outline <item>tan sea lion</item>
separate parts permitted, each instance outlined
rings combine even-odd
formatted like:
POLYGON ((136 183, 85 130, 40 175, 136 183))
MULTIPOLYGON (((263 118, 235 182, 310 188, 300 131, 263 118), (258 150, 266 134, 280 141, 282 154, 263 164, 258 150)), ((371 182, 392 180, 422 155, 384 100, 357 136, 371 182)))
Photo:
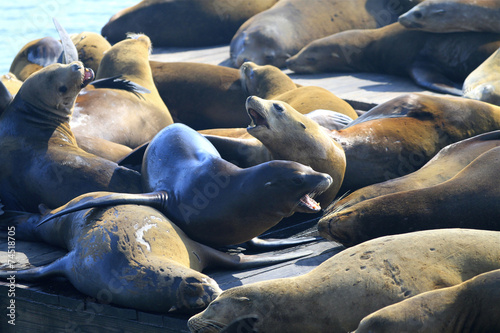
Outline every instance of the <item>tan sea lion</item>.
POLYGON ((0 77, 0 80, 5 86, 12 96, 15 96, 19 90, 23 82, 16 77, 13 73, 7 73, 9 74, 5 74, 0 77))
POLYGON ((328 189, 333 181, 328 174, 317 172, 299 163, 288 161, 273 161, 248 168, 242 169, 222 159, 212 144, 200 134, 183 124, 173 124, 164 129, 151 141, 146 150, 141 171, 144 191, 150 193, 134 195, 117 193, 108 195, 101 195, 95 200, 76 205, 67 210, 65 206, 55 215, 47 216, 46 220, 77 209, 84 209, 98 205, 113 205, 129 203, 151 205, 159 209, 192 239, 213 246, 220 246, 243 243, 259 235, 296 211, 314 213, 321 209, 313 198, 328 189))
POLYGON ((104 55, 96 75, 96 80, 107 78, 111 85, 106 88, 98 88, 94 82, 93 88, 82 90, 76 101, 75 110, 70 125, 76 137, 85 136, 98 138, 134 148, 150 140, 163 128, 173 123, 170 113, 155 87, 148 58, 151 46, 150 39, 144 35, 132 35, 127 39, 115 45, 104 55), (112 89, 113 79, 118 76, 124 80, 130 81, 147 89, 151 93, 141 93, 133 92, 123 89, 112 89))
POLYGON ((239 71, 232 68, 207 64, 180 62, 173 63, 150 61, 154 82, 161 97, 167 106, 175 122, 181 122, 197 130, 215 128, 221 128, 246 127, 248 123, 248 117, 245 110, 245 101, 247 97, 241 87, 239 71))
POLYGON ((22 47, 12 62, 9 71, 16 76, 19 80, 24 81, 33 73, 50 64, 60 62, 61 57, 63 50, 61 43, 52 37, 45 37, 43 38, 37 39, 27 43, 26 45, 22 47))
POLYGON ((495 0, 426 0, 399 17, 399 22, 406 28, 438 33, 444 33, 464 31, 487 32, 491 32, 500 33, 500 23, 498 20, 500 13, 500 4, 495 0))
POLYGON ((129 31, 137 31, 148 35, 157 47, 164 47, 183 46, 192 47, 225 44, 229 43, 236 30, 249 18, 275 4, 278 0, 259 0, 255 1, 235 0, 217 0, 213 1, 199 0, 190 0, 186 1, 176 0, 144 0, 133 6, 120 11, 110 18, 109 22, 102 28, 101 33, 109 41, 114 44, 124 39, 129 31))
POLYGON ((362 320, 355 333, 375 333, 408 332, 443 333, 451 333, 496 332, 500 331, 500 320, 498 316, 500 312, 500 270, 494 270, 479 275, 455 286, 426 292, 398 303, 388 306, 373 313, 362 320))
MULTIPOLYGON (((230 255, 193 241, 180 229, 162 214, 153 208, 147 206, 129 205, 120 205, 104 208, 96 208, 65 215, 37 227, 41 216, 37 214, 26 214, 13 218, 6 218, 2 224, 16 227, 16 239, 42 241, 55 246, 66 248, 69 252, 63 257, 48 265, 19 271, 1 271, 0 276, 6 278, 13 274, 20 280, 35 280, 55 275, 64 276, 81 292, 101 301, 139 310, 166 313, 170 311, 191 312, 201 310, 222 291, 217 283, 207 275, 200 272, 206 268, 219 267, 239 269, 265 265, 288 260, 309 254, 304 252, 282 255, 245 256, 241 254, 230 255)), ((84 195, 71 201, 68 206, 90 199, 91 195, 84 195)))
POLYGON ((471 228, 491 230, 500 230, 500 207, 498 203, 500 199, 500 182, 497 176, 497 172, 500 165, 500 147, 494 147, 480 155, 449 179, 437 185, 383 195, 357 203, 345 209, 334 210, 325 214, 318 223, 318 228, 320 235, 328 239, 337 241, 346 246, 351 246, 367 240, 385 235, 396 234, 419 230, 442 228, 471 228))
POLYGON ((297 73, 342 72, 373 72, 412 77, 415 82, 422 87, 440 92, 462 96, 462 84, 466 77, 500 47, 500 34, 492 33, 483 33, 479 34, 471 32, 446 34, 435 34, 426 32, 409 30, 397 23, 377 29, 353 30, 341 32, 325 38, 317 40, 311 43, 287 61, 287 67, 297 73))
POLYGON ((422 94, 405 94, 377 106, 355 120, 346 127, 338 131, 331 131, 330 135, 340 143, 345 152, 347 163, 346 172, 340 194, 370 185, 406 175, 419 169, 443 148, 448 145, 483 133, 500 129, 500 108, 491 104, 459 97, 433 96, 422 94))
POLYGON ((111 44, 101 35, 97 33, 91 32, 80 32, 82 33, 70 35, 70 37, 78 52, 78 56, 79 60, 83 63, 85 67, 90 68, 96 73, 98 72, 98 68, 101 61, 103 57, 105 52, 111 48, 111 44))
POLYGON ((115 163, 85 152, 78 147, 69 126, 69 121, 78 92, 94 78, 91 70, 85 70, 81 62, 74 62, 68 65, 53 64, 38 71, 24 82, 19 92, 0 118, 0 196, 6 209, 37 212, 39 203, 44 203, 51 207, 57 207, 83 193, 101 190, 133 192, 141 192, 140 176, 138 173, 119 166, 115 163))
POLYGON ((277 332, 348 332, 355 329, 363 317, 383 307, 431 290, 456 285, 479 274, 500 268, 500 249, 498 245, 500 233, 491 231, 457 229, 427 231, 379 238, 345 250, 335 255, 305 275, 253 283, 229 289, 220 294, 202 313, 192 316, 188 323, 191 332, 218 332, 235 319, 245 315, 256 315, 259 320, 255 327, 259 331, 268 333, 277 332))
POLYGON ((305 45, 314 40, 342 31, 353 29, 365 29, 381 27, 396 21, 399 15, 405 12, 420 1, 403 0, 396 2, 389 0, 353 0, 349 1, 335 0, 324 0, 316 1, 312 7, 309 0, 281 0, 271 8, 252 17, 241 26, 232 39, 230 47, 230 55, 235 67, 240 67, 245 61, 251 61, 261 65, 269 64, 279 67, 284 67, 286 59, 300 51, 305 45))
POLYGON ((301 113, 305 114, 320 109, 332 110, 346 115, 353 119, 357 119, 357 114, 351 105, 324 88, 316 86, 303 86, 299 87, 284 73, 278 68, 271 65, 259 66, 252 62, 245 62, 240 68, 241 81, 242 87, 246 92, 248 96, 257 96, 264 99, 279 100, 288 104, 301 113))
POLYGON ((332 207, 327 210, 332 211, 347 208, 365 200, 393 193, 420 189, 436 185, 447 181, 458 173, 475 159, 483 153, 491 149, 500 145, 500 131, 493 131, 454 143, 443 148, 428 162, 420 169, 405 176, 388 180, 384 182, 374 184, 355 191, 339 201, 332 207))
POLYGON ((496 51, 487 59, 473 71, 468 75, 463 84, 463 96, 469 98, 479 100, 497 105, 500 105, 500 80, 497 74, 500 70, 500 49, 496 51))

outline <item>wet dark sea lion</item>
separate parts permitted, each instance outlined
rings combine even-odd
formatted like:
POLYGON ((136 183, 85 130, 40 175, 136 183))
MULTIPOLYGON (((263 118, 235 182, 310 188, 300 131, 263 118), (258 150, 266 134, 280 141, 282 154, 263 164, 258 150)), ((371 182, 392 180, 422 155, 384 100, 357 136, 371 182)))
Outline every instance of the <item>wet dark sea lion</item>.
POLYGON ((161 98, 154 84, 149 61, 149 55, 151 44, 150 39, 144 35, 132 35, 131 37, 116 44, 105 53, 95 79, 105 79, 120 76, 121 79, 130 81, 147 89, 149 93, 132 92, 124 89, 106 88, 89 88, 82 91, 76 101, 74 114, 70 122, 71 127, 76 137, 85 136, 98 138, 134 148, 150 140, 163 128, 174 123, 167 107, 161 98))
POLYGON ((321 236, 341 243, 346 246, 351 246, 367 240, 385 235, 440 228, 472 228, 490 230, 500 230, 500 207, 498 203, 500 199, 500 182, 496 176, 500 161, 500 147, 493 147, 480 155, 447 180, 432 186, 381 195, 355 204, 345 209, 339 208, 328 212, 319 220, 318 227, 321 236))
POLYGON ((404 301, 383 308, 364 318, 354 333, 424 332, 429 333, 453 333, 496 332, 500 331, 500 320, 498 316, 500 309, 500 270, 494 270, 479 275, 458 285, 433 291, 426 292, 404 301))
POLYGON ((464 31, 485 32, 491 32, 500 33, 500 23, 498 19, 500 12, 500 4, 495 0, 426 0, 399 17, 399 22, 406 28, 438 33, 444 33, 464 31))
MULTIPOLYGON (((239 269, 285 261, 309 254, 305 252, 272 256, 266 255, 260 256, 230 255, 193 241, 181 230, 158 211, 148 206, 126 205, 115 206, 81 211, 59 217, 37 227, 41 216, 37 214, 26 214, 3 220, 2 225, 16 226, 16 239, 43 241, 49 244, 65 248, 69 251, 65 256, 48 265, 19 271, 1 271, 0 276, 6 278, 13 274, 20 280, 34 280, 57 275, 66 277, 80 292, 106 302, 140 310, 166 313, 170 311, 192 312, 201 310, 222 291, 216 282, 200 271, 208 267, 221 267, 239 269)), ((83 195, 68 203, 69 206, 88 199, 89 195, 83 195)))
POLYGON ((213 333, 218 332, 234 320, 243 316, 255 315, 259 319, 255 326, 256 331, 269 333, 280 332, 300 333, 307 332, 323 332, 342 333, 354 330, 365 316, 383 307, 407 299, 424 292, 440 288, 456 285, 479 274, 500 268, 500 248, 498 244, 500 237, 499 232, 459 229, 451 230, 436 230, 379 238, 345 250, 335 255, 305 275, 259 282, 233 288, 223 292, 202 312, 192 317, 188 323, 191 332, 202 333, 213 333))
POLYGON ((353 29, 365 29, 381 27, 396 21, 399 15, 405 12, 420 1, 404 0, 400 1, 382 0, 352 0, 348 1, 336 0, 317 0, 312 6, 309 0, 281 0, 271 8, 252 17, 241 26, 232 39, 230 47, 230 55, 235 67, 239 67, 246 61, 252 61, 259 65, 271 64, 277 67, 284 67, 286 59, 300 51, 307 44, 312 41, 338 32, 353 29))
POLYGON ((449 96, 433 96, 422 94, 405 94, 381 104, 370 110, 341 130, 330 132, 331 136, 337 140, 345 151, 347 163, 346 172, 340 194, 370 185, 406 175, 419 169, 443 148, 448 145, 483 133, 500 129, 500 108, 491 104, 459 97, 449 96))
POLYGON ((430 90, 458 95, 462 95, 462 84, 466 77, 500 47, 500 34, 467 32, 446 34, 436 34, 419 31, 409 30, 398 23, 393 24, 377 29, 355 30, 345 31, 313 42, 287 61, 287 67, 297 73, 344 72, 373 72, 412 77, 418 85, 430 90))
POLYGON ((94 78, 90 70, 85 70, 81 62, 74 62, 68 65, 54 64, 37 71, 25 81, 19 92, 0 118, 0 192, 0 196, 6 209, 37 212, 39 203, 44 203, 50 207, 57 207, 83 193, 102 190, 125 192, 141 192, 140 174, 119 166, 115 163, 85 152, 78 146, 69 126, 69 121, 78 92, 94 78))
POLYGON ((249 18, 275 4, 278 0, 256 0, 252 1, 240 0, 216 0, 212 1, 200 0, 144 0, 133 6, 122 10, 110 18, 109 22, 102 28, 101 33, 113 44, 125 39, 127 33, 131 31, 146 33, 157 47, 185 46, 189 47, 228 44, 237 29, 249 18))
POLYGON ((248 168, 242 169, 222 159, 212 144, 200 134, 183 124, 174 124, 165 128, 151 141, 146 150, 141 171, 144 191, 149 193, 136 195, 122 194, 101 195, 95 200, 76 205, 70 209, 63 208, 50 218, 78 209, 83 209, 100 205, 112 205, 132 203, 137 204, 152 205, 162 211, 192 239, 208 245, 219 246, 243 243, 259 235, 278 223, 282 219, 296 212, 319 212, 318 204, 313 200, 314 196, 323 192, 331 185, 332 180, 329 175, 317 172, 299 163, 287 161, 272 161, 248 168))

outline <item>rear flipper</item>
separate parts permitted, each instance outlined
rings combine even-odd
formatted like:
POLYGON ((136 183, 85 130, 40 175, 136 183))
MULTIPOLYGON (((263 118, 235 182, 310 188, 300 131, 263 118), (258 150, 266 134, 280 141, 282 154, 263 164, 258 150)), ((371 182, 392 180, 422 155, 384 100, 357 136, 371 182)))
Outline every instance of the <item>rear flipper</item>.
MULTIPOLYGON (((66 276, 66 263, 70 260, 71 252, 66 255, 47 265, 20 270, 14 271, 16 270, 0 270, 0 279, 7 279, 14 276, 16 280, 31 281, 35 281, 46 278, 54 276, 66 276)), ((6 266, 2 262, 4 268, 10 266, 6 266)))
POLYGON ((420 60, 412 64, 409 75, 412 77, 417 84, 425 88, 442 93, 455 95, 462 96, 462 85, 452 81, 439 72, 439 68, 425 61, 420 60))
POLYGON ((251 240, 245 243, 247 249, 257 251, 266 251, 282 249, 294 246, 299 245, 305 244, 320 240, 322 237, 302 237, 279 239, 261 239, 256 237, 251 240))

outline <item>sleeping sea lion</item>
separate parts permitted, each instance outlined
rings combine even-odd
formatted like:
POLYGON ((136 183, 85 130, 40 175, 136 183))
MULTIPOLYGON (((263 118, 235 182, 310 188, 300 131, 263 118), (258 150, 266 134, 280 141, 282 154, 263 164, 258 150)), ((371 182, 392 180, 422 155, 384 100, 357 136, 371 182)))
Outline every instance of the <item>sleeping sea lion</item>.
POLYGON ((48 215, 41 223, 71 211, 103 205, 113 205, 129 203, 151 205, 159 209, 191 238, 202 243, 214 246, 220 246, 243 243, 259 235, 278 223, 282 219, 296 212, 318 212, 321 208, 313 198, 325 191, 332 184, 332 178, 327 174, 317 172, 299 163, 288 161, 272 161, 248 168, 242 169, 222 159, 212 144, 200 134, 183 124, 173 124, 160 131, 151 142, 146 149, 141 172, 144 191, 150 193, 134 195, 116 193, 108 195, 95 194, 97 199, 69 207, 63 207, 52 215, 48 215))
POLYGON ((240 68, 241 81, 242 87, 248 96, 256 96, 265 99, 283 101, 301 113, 306 114, 315 110, 322 109, 335 111, 348 116, 354 120, 358 117, 351 105, 324 88, 316 86, 303 86, 299 87, 284 73, 278 68, 271 65, 259 66, 252 62, 245 62, 240 68))
POLYGON ((98 138, 134 148, 150 140, 163 128, 173 123, 170 113, 155 87, 148 58, 151 46, 150 39, 144 35, 131 35, 129 38, 116 44, 108 50, 102 59, 95 80, 108 79, 110 86, 100 89, 95 82, 92 88, 82 90, 76 101, 74 115, 69 123, 76 137, 84 136, 98 138), (130 81, 147 89, 150 93, 143 93, 131 92, 124 89, 116 89, 112 88, 113 79, 119 76, 123 80, 130 81))
POLYGON ((500 33, 500 23, 498 20, 500 13, 500 4, 495 0, 426 0, 399 17, 399 22, 406 28, 438 33, 444 33, 465 31, 484 32, 491 32, 500 33))
POLYGON ((171 47, 175 46, 190 47, 227 44, 238 28, 249 18, 275 4, 279 0, 256 0, 252 1, 240 0, 216 0, 212 1, 200 0, 144 0, 133 6, 120 11, 110 18, 109 22, 102 28, 101 33, 109 41, 114 44, 124 39, 129 31, 137 31, 148 35, 157 47, 171 47))
POLYGON ((355 30, 346 31, 314 41, 287 61, 287 67, 297 73, 344 72, 373 72, 412 77, 415 82, 422 87, 444 93, 462 95, 462 84, 466 77, 500 47, 500 34, 492 33, 480 33, 467 32, 444 34, 436 34, 419 31, 409 30, 397 23, 377 29, 355 30))
POLYGON ((483 133, 500 129, 500 108, 491 104, 459 97, 433 96, 422 94, 405 94, 377 106, 367 112, 339 131, 331 131, 330 135, 340 143, 346 155, 347 166, 343 183, 340 193, 356 189, 406 175, 419 169, 443 148, 448 145, 483 133))
MULTIPOLYGON (((280 262, 310 254, 305 252, 282 255, 245 256, 241 254, 230 255, 193 241, 181 230, 162 214, 149 206, 120 205, 104 208, 98 208, 81 211, 59 217, 38 227, 41 216, 37 214, 25 214, 18 217, 3 220, 2 224, 16 227, 16 239, 43 241, 49 244, 65 248, 69 251, 65 256, 45 266, 16 271, 1 271, 0 276, 5 278, 13 274, 20 280, 36 280, 46 277, 57 275, 66 277, 76 289, 89 296, 114 304, 143 311, 149 311, 165 313, 174 310, 184 312, 200 311, 222 291, 217 283, 207 275, 200 273, 203 269, 211 267, 221 267, 237 269, 247 268, 280 262)), ((70 206, 92 197, 84 194, 67 204, 70 206)))
POLYGON ((377 28, 395 22, 400 14, 405 12, 420 1, 402 0, 396 2, 391 0, 323 0, 315 1, 313 6, 309 0, 281 0, 274 6, 252 17, 241 26, 232 39, 230 46, 230 56, 234 66, 239 67, 246 61, 251 61, 261 65, 269 64, 282 68, 285 64, 285 60, 294 55, 307 44, 312 41, 344 30, 377 28))
POLYGON ((496 105, 500 105, 500 80, 497 74, 500 70, 500 49, 496 51, 487 59, 473 71, 468 75, 463 84, 463 96, 469 98, 491 103, 496 105))
POLYGON ((318 227, 320 235, 328 239, 337 241, 346 246, 351 246, 367 240, 385 235, 398 234, 418 230, 423 230, 441 228, 471 228, 491 230, 500 230, 500 207, 498 203, 500 199, 500 182, 497 176, 497 171, 500 164, 500 147, 495 147, 481 154, 471 162, 464 167, 448 180, 437 184, 437 185, 383 195, 357 203, 345 209, 340 208, 327 213, 319 220, 318 227))
POLYGON ((80 90, 93 79, 92 71, 84 68, 81 62, 74 62, 67 65, 53 64, 40 70, 29 77, 23 84, 19 92, 4 112, 0 121, 0 196, 6 209, 37 212, 39 203, 44 203, 51 207, 57 207, 83 193, 102 190, 125 192, 141 192, 140 173, 120 167, 115 163, 85 152, 77 146, 76 140, 69 127, 69 123, 76 97, 80 90))
POLYGON ((42 68, 54 63, 60 62, 63 51, 61 43, 52 37, 44 37, 44 38, 33 40, 22 47, 12 62, 9 71, 15 75, 19 80, 24 81, 33 73, 41 69, 42 68))
POLYGON ((385 306, 410 298, 427 291, 456 285, 479 274, 500 268, 499 232, 461 229, 427 231, 375 239, 345 250, 335 255, 305 275, 258 282, 229 289, 223 292, 202 312, 190 318, 188 324, 191 332, 202 333, 213 333, 218 332, 234 320, 243 316, 256 315, 259 320, 255 326, 256 330, 267 333, 280 332, 294 333, 311 332, 323 332, 342 333, 354 330, 365 316, 385 306))
POLYGON ((448 333, 500 332, 500 320, 498 316, 500 309, 500 271, 499 269, 481 274, 455 286, 426 292, 398 303, 383 308, 371 314, 363 319, 358 327, 353 333, 380 333, 403 332, 448 333))
POLYGON ((105 52, 111 48, 111 44, 101 35, 97 33, 91 32, 80 32, 82 33, 70 35, 70 37, 78 52, 78 56, 79 60, 83 63, 85 67, 90 68, 96 73, 98 72, 98 68, 101 61, 103 57, 105 52))

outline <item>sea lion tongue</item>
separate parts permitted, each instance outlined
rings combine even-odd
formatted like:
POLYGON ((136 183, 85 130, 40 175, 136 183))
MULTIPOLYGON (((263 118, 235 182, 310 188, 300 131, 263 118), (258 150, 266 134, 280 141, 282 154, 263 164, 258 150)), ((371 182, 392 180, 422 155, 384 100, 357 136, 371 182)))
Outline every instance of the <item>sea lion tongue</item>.
POLYGON ((85 68, 84 71, 84 76, 82 86, 81 86, 82 88, 86 86, 93 80, 95 76, 93 70, 90 68, 85 68))

